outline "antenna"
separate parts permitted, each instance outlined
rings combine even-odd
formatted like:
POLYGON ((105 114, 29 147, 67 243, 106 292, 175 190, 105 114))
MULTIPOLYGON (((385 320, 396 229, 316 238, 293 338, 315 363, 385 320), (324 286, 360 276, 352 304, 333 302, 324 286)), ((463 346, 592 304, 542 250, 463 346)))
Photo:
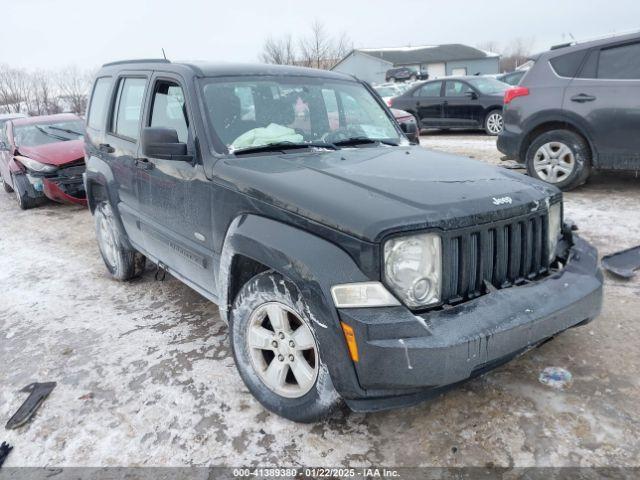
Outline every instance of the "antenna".
POLYGON ((161 48, 164 59, 167 60, 166 54, 164 48, 161 48))

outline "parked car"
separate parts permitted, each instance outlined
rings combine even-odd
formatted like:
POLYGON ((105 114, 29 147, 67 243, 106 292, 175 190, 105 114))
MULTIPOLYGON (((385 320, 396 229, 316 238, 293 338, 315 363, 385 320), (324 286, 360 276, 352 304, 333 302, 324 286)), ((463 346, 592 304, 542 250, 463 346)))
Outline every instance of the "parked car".
POLYGON ((221 317, 228 322, 231 347, 239 373, 249 390, 266 408, 295 421, 313 421, 325 416, 343 400, 356 411, 376 410, 414 403, 446 387, 488 370, 574 326, 585 324, 598 314, 602 298, 602 279, 595 249, 562 223, 562 196, 556 188, 517 173, 469 159, 411 146, 375 92, 363 82, 336 72, 283 66, 176 63, 149 60, 109 63, 97 72, 88 112, 85 140, 87 163, 85 182, 90 209, 94 215, 98 245, 107 269, 116 278, 125 281, 141 274, 147 258, 220 306, 221 317), (254 106, 255 118, 243 118, 239 91, 254 106), (309 110, 303 119, 294 112, 301 101, 309 110), (338 123, 331 125, 330 114, 337 114, 338 123))
POLYGON ((427 73, 419 70, 407 67, 400 67, 387 70, 385 74, 385 81, 390 82, 394 82, 409 81, 414 82, 417 80, 425 80, 429 77, 427 73))
POLYGON ((502 129, 502 106, 504 94, 509 86, 493 78, 481 76, 466 76, 435 80, 419 83, 398 97, 393 98, 390 106, 404 110, 415 116, 421 129, 430 128, 439 128, 444 129, 457 128, 475 129, 483 128, 488 135, 497 135, 502 129))
POLYGON ((536 56, 533 65, 519 86, 505 93, 505 129, 499 136, 497 146, 506 156, 526 165, 529 175, 567 190, 584 183, 593 169, 627 170, 640 171, 640 72, 640 33, 555 48, 536 56))
POLYGON ((522 78, 526 74, 526 70, 518 70, 506 73, 496 76, 496 79, 502 82, 512 86, 518 85, 522 78))
POLYGON ((415 144, 419 144, 419 130, 416 121, 415 117, 411 114, 402 110, 391 108, 391 112, 405 134, 411 143, 415 144))
POLYGON ((374 89, 386 104, 389 105, 390 100, 394 97, 399 95, 403 92, 394 84, 390 84, 388 85, 379 85, 373 86, 374 89))
POLYGON ((72 114, 61 114, 57 115, 21 118, 9 120, 0 134, 0 173, 5 192, 14 193, 21 209, 27 209, 38 205, 45 197, 58 202, 86 205, 86 201, 82 176, 84 169, 83 131, 84 127, 82 119, 72 114))

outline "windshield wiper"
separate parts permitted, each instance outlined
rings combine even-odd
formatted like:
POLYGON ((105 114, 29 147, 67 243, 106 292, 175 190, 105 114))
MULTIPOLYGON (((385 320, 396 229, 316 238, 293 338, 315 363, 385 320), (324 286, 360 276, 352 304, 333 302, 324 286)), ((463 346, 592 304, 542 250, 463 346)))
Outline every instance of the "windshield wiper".
POLYGON ((55 138, 62 141, 69 141, 70 139, 66 137, 59 135, 57 135, 53 133, 46 130, 40 126, 39 125, 35 125, 36 128, 44 134, 53 138, 55 138))
POLYGON ((340 147, 341 146, 354 146, 362 144, 381 144, 393 146, 398 146, 399 144, 395 142, 379 139, 374 139, 367 137, 354 137, 334 142, 333 145, 340 147))
POLYGON ((74 135, 82 136, 83 134, 82 132, 78 132, 70 129, 60 128, 62 127, 50 126, 50 124, 47 128, 60 131, 74 135))
POLYGON ((252 147, 248 147, 231 151, 236 155, 266 152, 277 152, 289 150, 315 148, 324 148, 334 150, 336 150, 336 146, 333 144, 322 142, 294 143, 296 142, 275 142, 273 143, 252 147))

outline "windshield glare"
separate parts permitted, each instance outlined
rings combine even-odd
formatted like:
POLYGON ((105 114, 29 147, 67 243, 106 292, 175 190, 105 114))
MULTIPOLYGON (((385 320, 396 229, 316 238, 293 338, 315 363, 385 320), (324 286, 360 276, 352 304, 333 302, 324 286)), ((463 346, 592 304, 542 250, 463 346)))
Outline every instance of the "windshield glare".
POLYGON ((481 93, 486 95, 499 94, 504 93, 510 86, 496 79, 488 77, 476 77, 467 80, 470 84, 476 88, 481 93))
POLYGON ((80 120, 73 120, 69 121, 65 121, 49 123, 41 123, 15 126, 13 131, 16 145, 21 146, 38 146, 46 144, 72 140, 78 140, 83 138, 84 128, 84 123, 80 120))
POLYGON ((323 142, 328 144, 354 138, 362 138, 399 144, 401 138, 392 121, 368 90, 359 83, 310 77, 292 76, 281 76, 275 77, 261 76, 218 79, 210 79, 203 86, 203 95, 209 121, 216 134, 231 152, 242 149, 280 143, 302 144, 323 142))

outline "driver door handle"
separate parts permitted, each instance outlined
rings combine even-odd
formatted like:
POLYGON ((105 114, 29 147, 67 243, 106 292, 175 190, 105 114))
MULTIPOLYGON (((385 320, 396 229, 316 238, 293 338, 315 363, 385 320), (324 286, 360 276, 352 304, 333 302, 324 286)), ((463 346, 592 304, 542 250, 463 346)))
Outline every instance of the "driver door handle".
POLYGON ((571 97, 571 101, 579 103, 583 103, 593 101, 597 99, 595 98, 597 97, 582 93, 571 97))

